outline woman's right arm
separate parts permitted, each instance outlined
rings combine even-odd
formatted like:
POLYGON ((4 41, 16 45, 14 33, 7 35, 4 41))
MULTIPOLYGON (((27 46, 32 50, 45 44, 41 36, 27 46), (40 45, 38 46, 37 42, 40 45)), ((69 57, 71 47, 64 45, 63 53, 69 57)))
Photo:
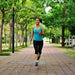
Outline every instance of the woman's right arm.
POLYGON ((34 33, 33 30, 33 26, 32 29, 31 40, 32 41, 34 33))

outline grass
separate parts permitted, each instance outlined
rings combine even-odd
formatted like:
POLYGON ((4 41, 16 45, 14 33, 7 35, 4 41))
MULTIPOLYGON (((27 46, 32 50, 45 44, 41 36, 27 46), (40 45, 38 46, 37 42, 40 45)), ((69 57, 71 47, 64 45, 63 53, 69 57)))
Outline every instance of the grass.
MULTIPOLYGON (((18 46, 14 48, 15 51, 19 51, 17 50, 21 49, 26 47, 23 45, 19 46, 18 46)), ((3 52, 8 52, 12 51, 12 49, 2 49, 3 52)), ((32 44, 27 44, 27 47, 31 45, 32 44)))
POLYGON ((60 48, 58 49, 64 52, 70 56, 74 58, 75 58, 75 50, 74 50, 70 47, 67 46, 63 47, 62 48, 61 44, 49 43, 52 45, 58 48, 60 48))
MULTIPOLYGON (((11 53, 9 53, 13 50, 11 49, 2 49, 2 52, 0 52, 0 56, 2 56, 3 54, 3 56, 7 55, 11 55, 11 53)), ((21 49, 26 47, 23 45, 19 46, 14 48, 15 51, 19 51, 21 49)), ((27 47, 31 45, 32 44, 27 44, 27 47)))
POLYGON ((11 55, 11 53, 9 52, 0 52, 1 57, 2 55, 5 56, 3 55, 7 56, 5 55, 11 55))
MULTIPOLYGON (((21 49, 26 47, 24 45, 20 45, 22 46, 15 47, 15 51, 19 51, 17 50, 21 49)), ((27 47, 31 45, 32 44, 27 44, 27 47)))

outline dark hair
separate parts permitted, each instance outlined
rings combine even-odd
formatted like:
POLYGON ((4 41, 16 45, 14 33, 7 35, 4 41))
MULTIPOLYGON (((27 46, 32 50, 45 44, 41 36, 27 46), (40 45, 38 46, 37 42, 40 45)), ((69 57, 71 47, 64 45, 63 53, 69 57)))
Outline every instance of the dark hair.
POLYGON ((41 19, 37 17, 37 18, 34 20, 39 19, 39 20, 42 24, 42 19, 41 19))

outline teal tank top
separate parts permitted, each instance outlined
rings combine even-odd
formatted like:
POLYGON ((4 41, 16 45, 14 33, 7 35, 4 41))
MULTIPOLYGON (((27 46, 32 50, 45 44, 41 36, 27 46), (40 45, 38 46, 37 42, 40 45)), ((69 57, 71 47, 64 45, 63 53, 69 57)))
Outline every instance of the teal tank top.
POLYGON ((43 27, 41 25, 40 28, 38 30, 34 28, 36 27, 34 26, 33 25, 34 36, 33 40, 40 41, 44 40, 42 38, 42 34, 39 34, 39 31, 42 32, 41 28, 43 27))

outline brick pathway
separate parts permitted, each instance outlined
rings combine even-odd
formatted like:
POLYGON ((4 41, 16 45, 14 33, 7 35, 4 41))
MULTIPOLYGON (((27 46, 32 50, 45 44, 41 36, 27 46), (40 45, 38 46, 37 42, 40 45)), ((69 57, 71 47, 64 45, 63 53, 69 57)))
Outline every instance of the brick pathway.
POLYGON ((75 75, 75 59, 67 55, 63 52, 62 52, 56 48, 47 43, 44 43, 44 48, 43 46, 42 54, 40 59, 38 68, 35 68, 34 63, 34 50, 33 45, 29 46, 28 48, 24 48, 22 49, 18 52, 16 52, 10 56, 0 56, 0 75, 75 75))

